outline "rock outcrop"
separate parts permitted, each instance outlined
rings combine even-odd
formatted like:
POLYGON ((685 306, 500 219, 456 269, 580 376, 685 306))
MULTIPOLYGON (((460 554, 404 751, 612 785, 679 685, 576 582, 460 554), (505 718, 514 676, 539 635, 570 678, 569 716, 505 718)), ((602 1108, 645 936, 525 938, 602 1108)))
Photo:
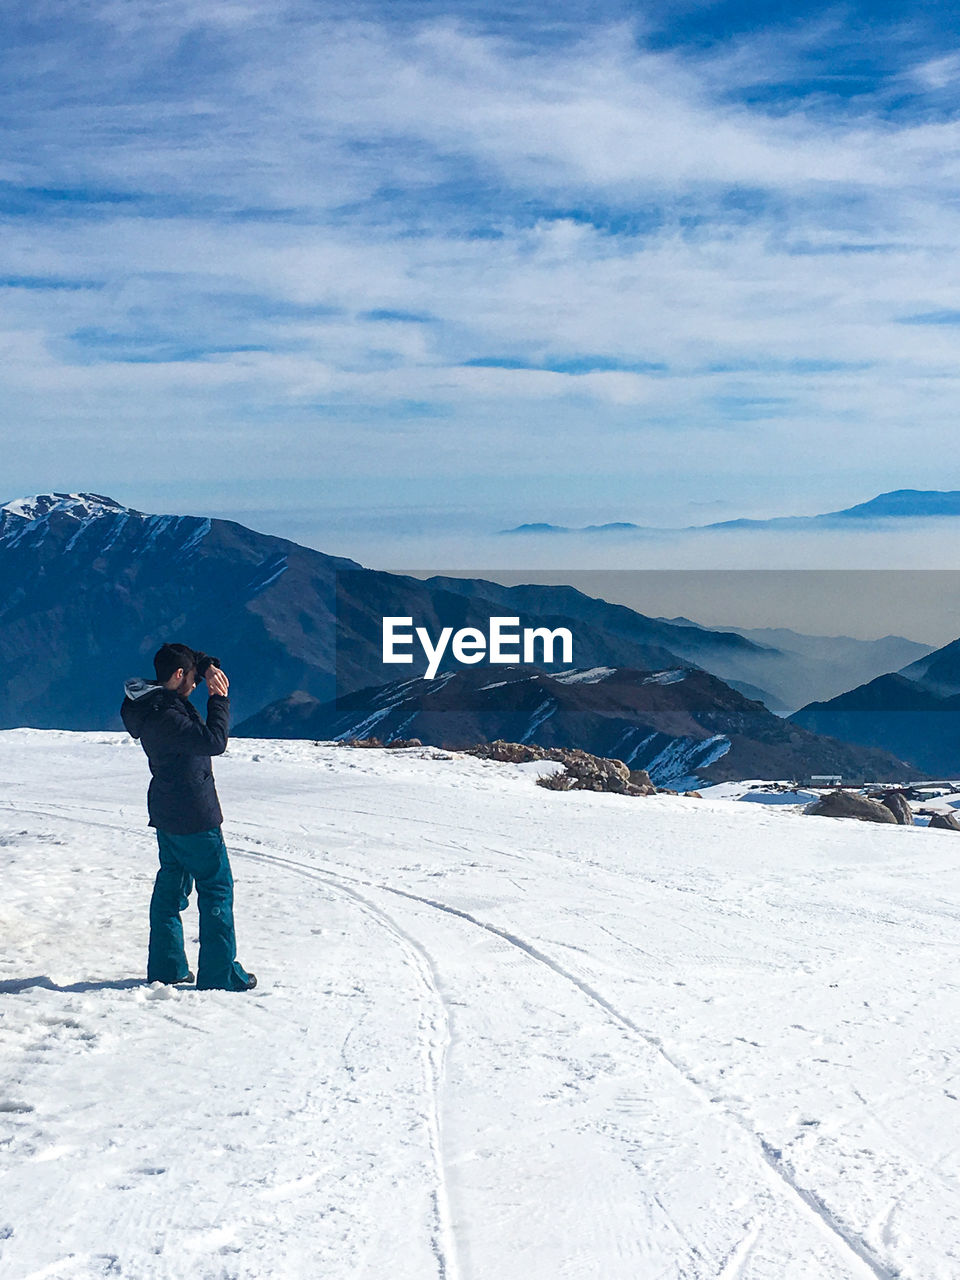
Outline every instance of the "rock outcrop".
POLYGON ((852 791, 836 790, 827 793, 804 808, 803 812, 810 815, 857 819, 863 821, 896 824, 898 820, 894 813, 883 804, 852 791))
POLYGON ((556 761, 564 766, 564 771, 538 779, 538 785, 554 790, 585 790, 638 796, 656 794, 657 790, 645 770, 631 770, 620 760, 602 757, 578 749, 546 748, 531 744, 511 743, 499 740, 487 744, 477 744, 466 752, 481 758, 510 763, 526 763, 532 761, 556 761))

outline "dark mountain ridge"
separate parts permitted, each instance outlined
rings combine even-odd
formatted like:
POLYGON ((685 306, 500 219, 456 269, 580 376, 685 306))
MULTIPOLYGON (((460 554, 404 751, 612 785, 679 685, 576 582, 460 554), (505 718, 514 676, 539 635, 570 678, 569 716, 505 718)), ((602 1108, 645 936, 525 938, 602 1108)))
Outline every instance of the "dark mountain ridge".
POLYGON ((884 674, 828 700, 809 703, 791 716, 792 721, 814 732, 827 734, 866 746, 883 746, 927 773, 941 777, 960 776, 960 641, 955 641, 895 672, 884 674))
POLYGON ((274 704, 237 727, 238 735, 256 737, 335 739, 377 737, 381 740, 415 737, 426 743, 456 748, 499 739, 546 746, 576 747, 647 770, 657 784, 686 788, 709 782, 748 777, 800 779, 812 773, 837 773, 860 780, 905 780, 917 773, 887 752, 860 748, 818 736, 784 721, 701 669, 680 667, 657 671, 601 667, 549 674, 526 667, 460 669, 433 680, 411 679, 360 691, 324 704, 300 693, 274 704))

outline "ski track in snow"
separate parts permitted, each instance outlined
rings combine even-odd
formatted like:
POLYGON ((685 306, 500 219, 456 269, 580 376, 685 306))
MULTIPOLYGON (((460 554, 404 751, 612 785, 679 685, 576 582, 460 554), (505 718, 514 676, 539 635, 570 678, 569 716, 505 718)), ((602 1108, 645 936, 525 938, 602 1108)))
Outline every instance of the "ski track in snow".
MULTIPOLYGON (((893 1074, 890 1087, 881 1092, 849 1090, 862 1106, 862 1118, 838 1114, 822 1124, 813 1114, 799 1117, 797 1138, 783 1142, 783 1125, 771 1125, 733 1089, 721 1084, 708 1063, 695 1065, 677 1045, 675 1032, 667 1038, 624 1005, 623 996, 648 971, 677 972, 677 961, 668 951, 639 947, 628 929, 610 927, 619 917, 616 902, 642 913, 645 900, 654 905, 662 922, 650 941, 654 944, 675 930, 695 936, 700 961, 729 967, 730 951, 701 932, 710 917, 688 913, 695 901, 714 911, 718 939, 754 919, 754 900, 731 901, 719 879, 714 886, 707 862, 685 873, 682 866, 668 876, 647 861, 633 868, 628 880, 598 856, 568 847, 566 831, 548 847, 524 842, 520 830, 503 836, 497 821, 470 823, 451 809, 460 786, 474 787, 469 795, 489 795, 489 815, 497 813, 498 796, 518 795, 521 786, 533 793, 527 805, 543 815, 577 813, 577 804, 534 791, 532 773, 469 762, 469 781, 460 782, 456 770, 428 760, 417 763, 372 754, 338 752, 331 757, 334 777, 346 771, 355 795, 362 794, 363 777, 375 787, 382 772, 408 769, 412 787, 421 786, 419 771, 445 770, 455 790, 417 793, 418 814, 393 815, 388 801, 379 808, 344 804, 342 794, 324 801, 279 832, 265 802, 262 822, 242 814, 228 824, 228 846, 242 863, 265 866, 317 886, 322 901, 338 900, 398 949, 414 996, 408 1005, 417 1027, 406 1047, 421 1064, 417 1113, 426 1151, 419 1188, 427 1208, 419 1219, 436 1275, 445 1280, 481 1280, 497 1272, 554 1280, 591 1277, 745 1280, 863 1280, 949 1280, 960 1272, 950 1268, 955 1256, 929 1256, 919 1264, 910 1231, 916 1232, 918 1207, 931 1198, 931 1179, 936 1179, 948 1204, 957 1201, 958 1166, 947 1152, 933 1165, 922 1143, 903 1139, 903 1123, 888 1124, 888 1109, 910 1105, 916 1075, 893 1074), (583 926, 566 937, 556 935, 565 916, 542 916, 549 932, 534 941, 524 928, 494 922, 489 907, 503 908, 508 898, 480 896, 487 910, 450 901, 450 894, 434 895, 411 879, 451 873, 443 863, 462 856, 464 868, 475 868, 478 886, 486 884, 478 856, 512 861, 517 879, 509 881, 503 868, 497 873, 517 891, 513 899, 528 926, 531 908, 539 899, 547 859, 556 866, 556 875, 577 873, 598 887, 608 911, 602 920, 593 908, 570 916, 583 926), (547 1177, 529 1183, 533 1193, 526 1205, 527 1239, 518 1234, 518 1204, 493 1171, 484 1181, 484 1170, 511 1170, 509 1153, 482 1146, 472 1151, 470 1103, 478 1104, 477 1135, 492 1131, 488 1118, 497 1112, 496 1100, 476 1093, 478 1079, 484 1089, 503 1087, 504 1077, 485 1077, 506 1045, 514 1043, 525 1054, 535 1054, 525 1075, 520 1057, 510 1061, 506 1080, 526 1109, 511 1116, 507 1094, 503 1136, 509 1137, 518 1124, 529 1124, 532 1141, 548 1165, 547 1177), (868 1122, 882 1137, 892 1165, 889 1196, 836 1198, 843 1181, 822 1185, 823 1160, 857 1161, 856 1140, 841 1142, 843 1129, 854 1122, 861 1127, 868 1122), (413 828, 419 856, 411 866, 397 866, 389 876, 359 873, 343 859, 360 858, 365 866, 372 838, 363 824, 381 833, 384 846, 402 855, 405 827, 413 828), (536 1199, 538 1188, 578 1187, 569 1161, 580 1151, 584 1156, 584 1209, 589 1205, 593 1220, 582 1225, 582 1247, 571 1246, 577 1203, 536 1199), (595 1016, 577 1033, 587 1039, 564 1042, 569 1030, 550 1011, 575 1008, 578 1002, 595 1016), (542 1139, 565 1131, 543 1126, 555 1113, 543 1107, 566 1107, 568 1148, 553 1157, 542 1139), (574 1078, 570 1085, 544 1086, 541 1101, 523 1092, 527 1079, 532 1087, 551 1063, 574 1078), (637 957, 629 967, 605 954, 593 931, 619 944, 616 955, 637 957), (603 1183, 617 1171, 603 1152, 621 1152, 619 1172, 605 1193, 603 1183), (550 1254, 546 1241, 562 1231, 565 1252, 550 1254), (488 1013, 497 1036, 476 1038, 488 1013), (697 1184, 715 1187, 698 1209, 697 1184), (635 1082, 633 1094, 618 1086, 619 1072, 635 1082), (607 1058, 610 1083, 591 1065, 607 1058), (436 851, 437 868, 424 861, 423 847, 436 851), (509 954, 530 972, 512 967, 509 954), (233 829, 246 833, 240 839, 230 838, 233 829), (451 1053, 455 1067, 452 1077, 447 1068, 451 1053), (616 976, 618 996, 608 989, 616 976), (556 983, 567 995, 552 995, 556 983), (267 839, 258 834, 265 827, 272 830, 267 839), (596 1174, 590 1173, 590 1159, 596 1159, 596 1174), (422 816, 435 806, 437 817, 422 816), (309 839, 298 843, 296 829, 309 839), (661 1094, 660 1110, 650 1110, 661 1094), (616 1035, 627 1037, 617 1049, 616 1035), (905 1249, 912 1263, 901 1260, 905 1249), (565 963, 556 957, 562 947, 565 963), (515 837, 518 847, 506 847, 515 837)), ((31 1277, 47 1276, 52 1280, 85 1280, 92 1276, 134 1274, 137 1280, 178 1280, 180 1274, 201 1280, 259 1277, 281 1280, 308 1273, 291 1261, 289 1270, 253 1271, 243 1261, 240 1236, 211 1226, 205 1233, 183 1234, 178 1246, 171 1227, 171 1249, 179 1246, 181 1259, 202 1248, 222 1252, 228 1260, 211 1269, 198 1258, 197 1268, 170 1271, 141 1261, 141 1269, 131 1272, 114 1245, 106 1253, 66 1251, 30 1271, 31 1277)), ((73 830, 98 829, 147 845, 151 838, 137 822, 117 821, 119 806, 113 799, 90 804, 79 781, 69 800, 54 800, 18 783, 25 799, 0 801, 0 813, 15 818, 33 814, 70 831, 69 844, 82 847, 73 830)), ((212 1010, 184 993, 163 988, 155 992, 130 979, 62 985, 38 978, 0 984, 0 1015, 9 994, 21 993, 20 1000, 61 992, 124 993, 126 988, 140 988, 172 1027, 209 1043, 212 1010)), ((855 902, 854 909, 864 928, 891 930, 894 941, 904 929, 902 946, 912 946, 930 930, 948 930, 958 919, 955 897, 933 893, 904 910, 891 898, 889 909, 873 906, 874 897, 855 902)), ((325 1243, 329 1238, 330 1176, 303 1171, 260 1192, 261 1199, 284 1206, 290 1198, 299 1206, 278 1230, 320 1231, 325 1243)), ((82 1038, 99 1032, 72 1010, 67 999, 62 1017, 43 999, 37 1003, 39 1045, 48 1046, 35 1060, 59 1060, 59 1054, 97 1052, 96 1044, 82 1038)), ((938 1071, 932 1053, 915 1060, 925 1089, 954 1098, 956 1067, 944 1051, 938 1071)), ((349 1059, 378 1041, 363 1030, 387 1008, 381 1002, 349 1024, 339 1052, 353 1079, 349 1059), (367 1035, 362 1048, 354 1048, 357 1034, 367 1035)), ((588 822, 624 822, 623 815, 644 815, 643 804, 632 809, 615 796, 584 799, 583 812, 588 822)), ((0 1086, 0 1123, 8 1116, 22 1139, 32 1121, 34 1094, 28 1097, 0 1086)), ((360 1218, 344 1238, 342 1268, 322 1271, 325 1277, 372 1276, 354 1242, 362 1225, 360 1218)), ((0 1278, 24 1280, 26 1273, 3 1270, 4 1230, 16 1232, 17 1223, 5 1228, 3 1180, 5 1154, 22 1157, 0 1141, 0 1278)), ((232 1022, 262 1023, 269 1007, 243 998, 226 998, 232 1022)), ((769 839, 796 820, 752 812, 742 829, 769 839)), ((117 1199, 118 1238, 157 1229, 153 1219, 135 1216, 117 1199)), ((57 1170, 70 1153, 55 1146, 30 1154, 29 1144, 19 1149, 44 1169, 57 1170)), ((869 840, 910 839, 917 834, 881 828, 879 832, 851 832, 850 840, 867 848, 869 840)), ((689 822, 702 823, 724 807, 678 801, 675 811, 690 814, 689 822)), ((829 901, 820 906, 827 928, 801 963, 830 954, 829 901)), ((283 748, 251 742, 243 744, 247 774, 261 747, 282 762, 283 748)), ((136 1176, 145 1185, 161 1185, 165 1171, 144 1161, 136 1176)), ((756 884, 757 901, 776 917, 776 891, 756 884)), ((740 1091, 750 1082, 750 1040, 738 1035, 743 1045, 740 1091)), ((812 834, 823 834, 827 848, 840 846, 828 833, 837 827, 829 823, 803 827, 812 834)), ((798 1059, 798 1068, 817 1081, 821 1058, 798 1059)), ((420 1280, 429 1274, 422 1265, 404 1261, 402 1276, 420 1280)), ((273 1009, 271 1026, 280 1052, 289 1016, 279 1022, 273 1009)), ((808 1035, 811 1046, 824 1041, 802 1026, 805 1016, 796 1014, 795 1035, 808 1035)), ((354 1198, 343 1203, 362 1207, 348 1167, 345 1188, 354 1198)), ((949 844, 935 839, 923 849, 946 852, 949 844)), ((324 1026, 311 1015, 311 1036, 322 1035, 324 1026)), ((661 809, 651 804, 649 823, 654 831, 661 809)), ((754 968, 760 975, 770 960, 758 955, 754 968)), ((821 1050, 842 1065, 839 1047, 821 1050)), ((716 821, 740 817, 730 805, 716 821)), ((129 767, 143 762, 129 754, 123 763, 129 767)), ((90 741, 95 735, 73 735, 78 744, 90 741)), ((143 774, 130 767, 141 789, 143 774)), ((106 744, 111 740, 100 734, 95 741, 106 744)), ((519 1134, 517 1152, 526 1151, 519 1134)), ((282 783, 282 772, 270 776, 282 783)))
POLYGON ((427 951, 392 917, 341 878, 280 857, 265 855, 258 850, 243 850, 233 844, 229 852, 245 857, 261 858, 307 878, 328 885, 353 901, 401 944, 425 991, 433 1012, 424 1014, 425 1033, 421 1043, 424 1060, 425 1083, 430 1099, 425 1120, 435 1167, 436 1183, 432 1197, 435 1220, 431 1239, 440 1280, 460 1280, 443 1154, 441 1102, 444 1082, 446 1053, 451 1039, 447 1007, 442 995, 434 963, 427 951))
MULTIPOLYGON (((535 946, 510 932, 451 905, 385 884, 359 880, 364 885, 413 901, 456 917, 498 936, 575 987, 592 1003, 659 1053, 688 1086, 712 1105, 717 1105, 686 1066, 669 1053, 659 1038, 644 1030, 589 984, 535 946)), ((731 1119, 755 1144, 767 1165, 793 1195, 831 1235, 834 1243, 865 1266, 862 1274, 870 1274, 880 1280, 897 1280, 901 1272, 887 1267, 857 1235, 844 1226, 816 1193, 798 1184, 783 1159, 782 1153, 749 1127, 743 1118, 722 1106, 722 1113, 731 1119)), ((237 847, 238 852, 296 869, 327 881, 332 879, 344 888, 343 877, 320 871, 312 866, 258 850, 241 850, 237 847)))

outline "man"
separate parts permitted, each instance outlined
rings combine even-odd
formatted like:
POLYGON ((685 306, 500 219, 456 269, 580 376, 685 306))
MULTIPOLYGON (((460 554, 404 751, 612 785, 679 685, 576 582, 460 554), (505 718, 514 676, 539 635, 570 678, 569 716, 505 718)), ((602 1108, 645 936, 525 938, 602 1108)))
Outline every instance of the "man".
POLYGON ((227 746, 229 717, 228 681, 217 660, 179 643, 165 643, 154 657, 156 681, 126 680, 121 716, 130 734, 142 743, 152 776, 148 792, 149 824, 156 828, 160 863, 151 900, 147 980, 171 984, 193 981, 185 953, 180 912, 186 908, 192 887, 196 883, 200 922, 200 949, 196 980, 197 989, 252 990, 257 980, 237 963, 233 911, 233 879, 220 828, 223 820, 213 778, 211 756, 222 754, 227 746), (205 679, 209 695, 206 724, 189 700, 200 678, 205 679))

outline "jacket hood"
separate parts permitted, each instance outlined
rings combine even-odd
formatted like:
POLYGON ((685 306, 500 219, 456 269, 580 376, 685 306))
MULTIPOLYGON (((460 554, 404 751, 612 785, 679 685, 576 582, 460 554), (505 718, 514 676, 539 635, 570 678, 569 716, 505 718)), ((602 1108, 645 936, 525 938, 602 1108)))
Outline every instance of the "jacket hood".
POLYGON ((160 682, 147 680, 138 677, 125 680, 124 687, 126 696, 132 700, 136 700, 157 689, 163 687, 160 682))
POLYGON ((133 678, 125 681, 125 699, 121 709, 121 717, 125 726, 132 737, 139 738, 143 721, 161 699, 155 695, 163 695, 166 691, 161 683, 140 678, 133 678))

